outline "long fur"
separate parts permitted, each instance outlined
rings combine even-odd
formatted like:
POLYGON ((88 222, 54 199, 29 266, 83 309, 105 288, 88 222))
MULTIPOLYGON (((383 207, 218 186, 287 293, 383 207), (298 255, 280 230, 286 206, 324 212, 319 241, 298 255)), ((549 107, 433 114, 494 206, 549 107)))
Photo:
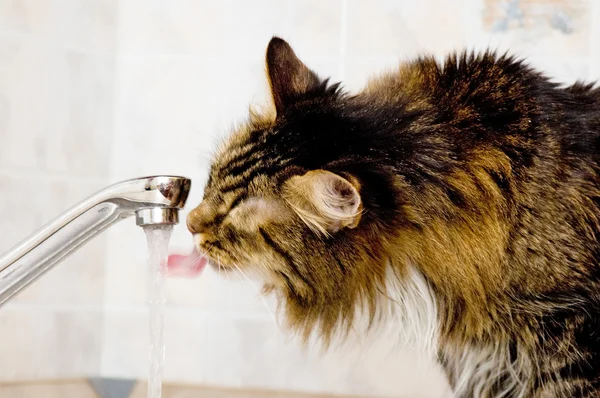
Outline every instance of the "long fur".
POLYGON ((278 297, 289 327, 307 338, 317 335, 325 345, 356 330, 369 334, 389 328, 406 341, 439 358, 458 397, 587 398, 600 396, 600 161, 600 89, 581 83, 562 88, 518 59, 490 52, 453 54, 440 63, 431 57, 421 57, 371 81, 362 92, 350 96, 303 64, 285 41, 275 38, 269 44, 266 60, 275 111, 265 116, 252 115, 247 125, 237 130, 215 155, 202 204, 189 214, 188 225, 193 233, 201 236, 199 248, 227 268, 258 269, 265 278, 265 289, 278 297), (314 176, 330 176, 342 184, 326 190, 314 176))

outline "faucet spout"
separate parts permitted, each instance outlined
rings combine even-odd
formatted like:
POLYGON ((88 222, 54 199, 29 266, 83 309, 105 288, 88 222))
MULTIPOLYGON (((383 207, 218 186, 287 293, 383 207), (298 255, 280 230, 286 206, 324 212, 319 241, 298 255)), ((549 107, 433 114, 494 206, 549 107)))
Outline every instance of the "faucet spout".
POLYGON ((10 298, 87 241, 121 219, 136 215, 136 223, 140 226, 178 224, 178 211, 185 205, 191 186, 191 180, 185 177, 173 176, 152 176, 128 180, 109 186, 76 205, 43 227, 0 258, 0 306, 7 302, 10 298))

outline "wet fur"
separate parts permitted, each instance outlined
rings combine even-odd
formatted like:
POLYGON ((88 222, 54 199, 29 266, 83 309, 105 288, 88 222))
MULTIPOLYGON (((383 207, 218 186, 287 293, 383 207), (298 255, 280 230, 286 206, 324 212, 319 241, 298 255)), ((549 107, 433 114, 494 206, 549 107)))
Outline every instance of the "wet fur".
POLYGON ((519 60, 494 53, 450 55, 442 64, 428 57, 418 59, 372 81, 360 94, 348 95, 310 71, 283 40, 273 39, 267 52, 267 66, 276 112, 251 116, 249 122, 232 135, 215 157, 202 204, 190 214, 188 225, 193 233, 203 235, 201 248, 225 267, 238 267, 261 274, 268 290, 279 296, 290 326, 308 336, 317 332, 325 341, 352 328, 358 309, 367 314, 372 328, 390 318, 389 303, 405 308, 401 312, 436 320, 428 333, 458 397, 600 397, 600 206, 600 90, 580 83, 563 89, 519 60), (344 200, 332 202, 305 178, 317 170, 324 179, 332 173, 341 178, 341 188, 334 190, 344 200), (415 300, 392 300, 399 287, 412 292, 418 283, 421 297, 435 298, 425 314, 414 310, 415 300), (319 210, 318 201, 347 204, 330 213, 319 210), (310 223, 297 206, 315 217, 310 223))

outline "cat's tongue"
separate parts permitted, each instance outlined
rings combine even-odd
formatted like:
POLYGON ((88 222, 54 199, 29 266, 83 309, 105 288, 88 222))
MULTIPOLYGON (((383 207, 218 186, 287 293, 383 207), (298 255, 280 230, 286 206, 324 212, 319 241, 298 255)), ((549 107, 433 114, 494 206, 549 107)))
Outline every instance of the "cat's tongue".
POLYGON ((167 274, 170 276, 180 276, 192 278, 198 276, 206 266, 207 262, 207 258, 198 253, 195 249, 188 255, 179 255, 177 254, 169 255, 167 263, 167 274))

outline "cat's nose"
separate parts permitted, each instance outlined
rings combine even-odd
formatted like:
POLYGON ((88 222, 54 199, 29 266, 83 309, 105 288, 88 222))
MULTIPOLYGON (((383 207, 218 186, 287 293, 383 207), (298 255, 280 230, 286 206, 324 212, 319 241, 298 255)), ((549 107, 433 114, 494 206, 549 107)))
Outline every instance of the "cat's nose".
POLYGON ((189 213, 186 219, 186 225, 191 234, 196 234, 198 233, 195 223, 194 225, 194 220, 192 216, 192 213, 189 213))
POLYGON ((192 210, 188 215, 186 220, 186 224, 188 229, 192 234, 196 234, 202 232, 205 228, 208 221, 209 215, 208 206, 203 201, 199 206, 192 210))

